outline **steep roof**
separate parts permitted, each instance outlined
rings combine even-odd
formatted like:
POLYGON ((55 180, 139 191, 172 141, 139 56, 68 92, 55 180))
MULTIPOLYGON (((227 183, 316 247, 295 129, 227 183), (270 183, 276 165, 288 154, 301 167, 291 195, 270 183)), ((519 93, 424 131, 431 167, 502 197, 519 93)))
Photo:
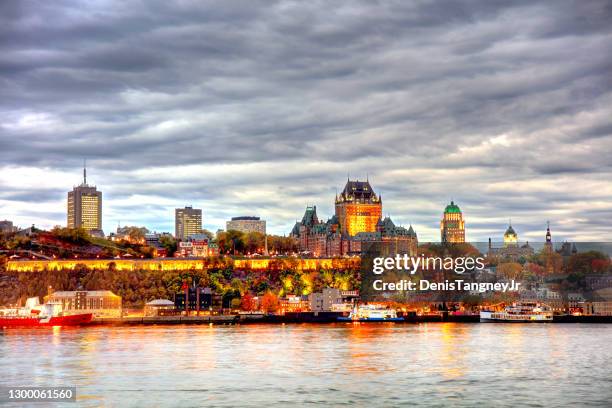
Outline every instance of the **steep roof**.
POLYGON ((308 206, 305 211, 304 215, 302 219, 301 224, 307 226, 313 226, 313 225, 318 223, 319 222, 318 217, 316 211, 316 206, 308 206))
POLYGON ((348 180, 340 196, 340 201, 350 201, 354 200, 365 201, 377 201, 378 199, 369 182, 369 181, 348 180))

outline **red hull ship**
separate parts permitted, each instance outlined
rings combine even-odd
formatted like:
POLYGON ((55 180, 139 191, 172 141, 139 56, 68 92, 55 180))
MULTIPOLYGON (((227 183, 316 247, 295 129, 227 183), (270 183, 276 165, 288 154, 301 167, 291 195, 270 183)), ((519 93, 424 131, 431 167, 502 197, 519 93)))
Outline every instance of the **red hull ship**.
POLYGON ((85 325, 91 322, 93 318, 93 313, 87 313, 64 315, 61 304, 53 303, 39 304, 38 298, 28 298, 25 308, 11 309, 6 309, 0 313, 0 328, 11 327, 38 327, 61 326, 76 326, 85 325))
POLYGON ((92 321, 93 317, 92 313, 82 314, 63 316, 55 316, 47 318, 41 317, 0 316, 0 327, 17 327, 60 326, 76 326, 88 324, 92 321))

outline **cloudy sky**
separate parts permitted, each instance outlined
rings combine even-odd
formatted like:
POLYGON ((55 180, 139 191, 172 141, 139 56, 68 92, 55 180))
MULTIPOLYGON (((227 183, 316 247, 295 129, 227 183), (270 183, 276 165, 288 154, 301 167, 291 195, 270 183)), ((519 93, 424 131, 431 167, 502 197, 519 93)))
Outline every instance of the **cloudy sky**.
POLYGON ((8 1, 0 4, 0 218, 46 227, 65 223, 66 192, 81 181, 83 158, 88 158, 88 180, 104 192, 104 230, 108 233, 120 225, 143 225, 158 231, 173 231, 173 208, 188 205, 203 209, 205 227, 216 231, 232 215, 259 215, 267 220, 270 233, 287 234, 306 206, 315 204, 324 219, 332 215, 334 194, 348 179, 368 177, 375 190, 383 195, 384 211, 399 224, 415 226, 420 240, 439 240, 439 222, 444 206, 453 198, 464 212, 469 240, 500 239, 510 217, 522 240, 541 240, 548 219, 556 239, 609 240, 612 233, 612 5, 611 1, 507 2, 347 1, 333 2, 147 1, 124 2, 8 1))

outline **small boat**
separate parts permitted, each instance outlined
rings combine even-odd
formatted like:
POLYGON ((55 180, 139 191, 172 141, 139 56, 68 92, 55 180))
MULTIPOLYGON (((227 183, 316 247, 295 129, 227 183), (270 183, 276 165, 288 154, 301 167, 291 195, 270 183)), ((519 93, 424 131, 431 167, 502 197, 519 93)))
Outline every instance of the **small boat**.
POLYGON ((69 314, 63 314, 62 303, 50 303, 40 304, 38 297, 27 298, 25 307, 21 308, 10 308, 0 309, 0 327, 37 327, 60 326, 74 326, 85 325, 91 322, 93 318, 93 313, 69 314))
POLYGON ((356 304, 348 317, 342 316, 336 318, 340 321, 355 322, 397 322, 404 321, 404 318, 398 317, 396 311, 393 309, 382 308, 374 305, 358 305, 356 304))
POLYGON ((503 311, 480 311, 480 321, 483 322, 553 322, 553 314, 552 309, 548 305, 532 302, 518 302, 506 307, 503 311))

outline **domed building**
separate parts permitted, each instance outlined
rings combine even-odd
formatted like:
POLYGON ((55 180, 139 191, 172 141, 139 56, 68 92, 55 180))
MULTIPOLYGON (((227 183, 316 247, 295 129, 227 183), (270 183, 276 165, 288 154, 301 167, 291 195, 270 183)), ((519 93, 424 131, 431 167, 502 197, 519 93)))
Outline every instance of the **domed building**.
POLYGON ((524 245, 519 245, 517 233, 510 222, 503 236, 503 247, 495 247, 494 248, 490 237, 489 239, 488 248, 488 256, 493 257, 506 259, 514 261, 518 261, 522 258, 526 258, 533 255, 534 251, 527 241, 524 245))
POLYGON ((507 229, 504 234, 503 238, 504 246, 506 247, 513 246, 517 246, 518 244, 518 236, 517 234, 510 223, 507 229))
POLYGON ((461 243, 465 242, 465 225, 462 213, 458 205, 457 206, 452 200, 449 205, 446 205, 440 225, 441 235, 441 242, 446 243, 461 243))

